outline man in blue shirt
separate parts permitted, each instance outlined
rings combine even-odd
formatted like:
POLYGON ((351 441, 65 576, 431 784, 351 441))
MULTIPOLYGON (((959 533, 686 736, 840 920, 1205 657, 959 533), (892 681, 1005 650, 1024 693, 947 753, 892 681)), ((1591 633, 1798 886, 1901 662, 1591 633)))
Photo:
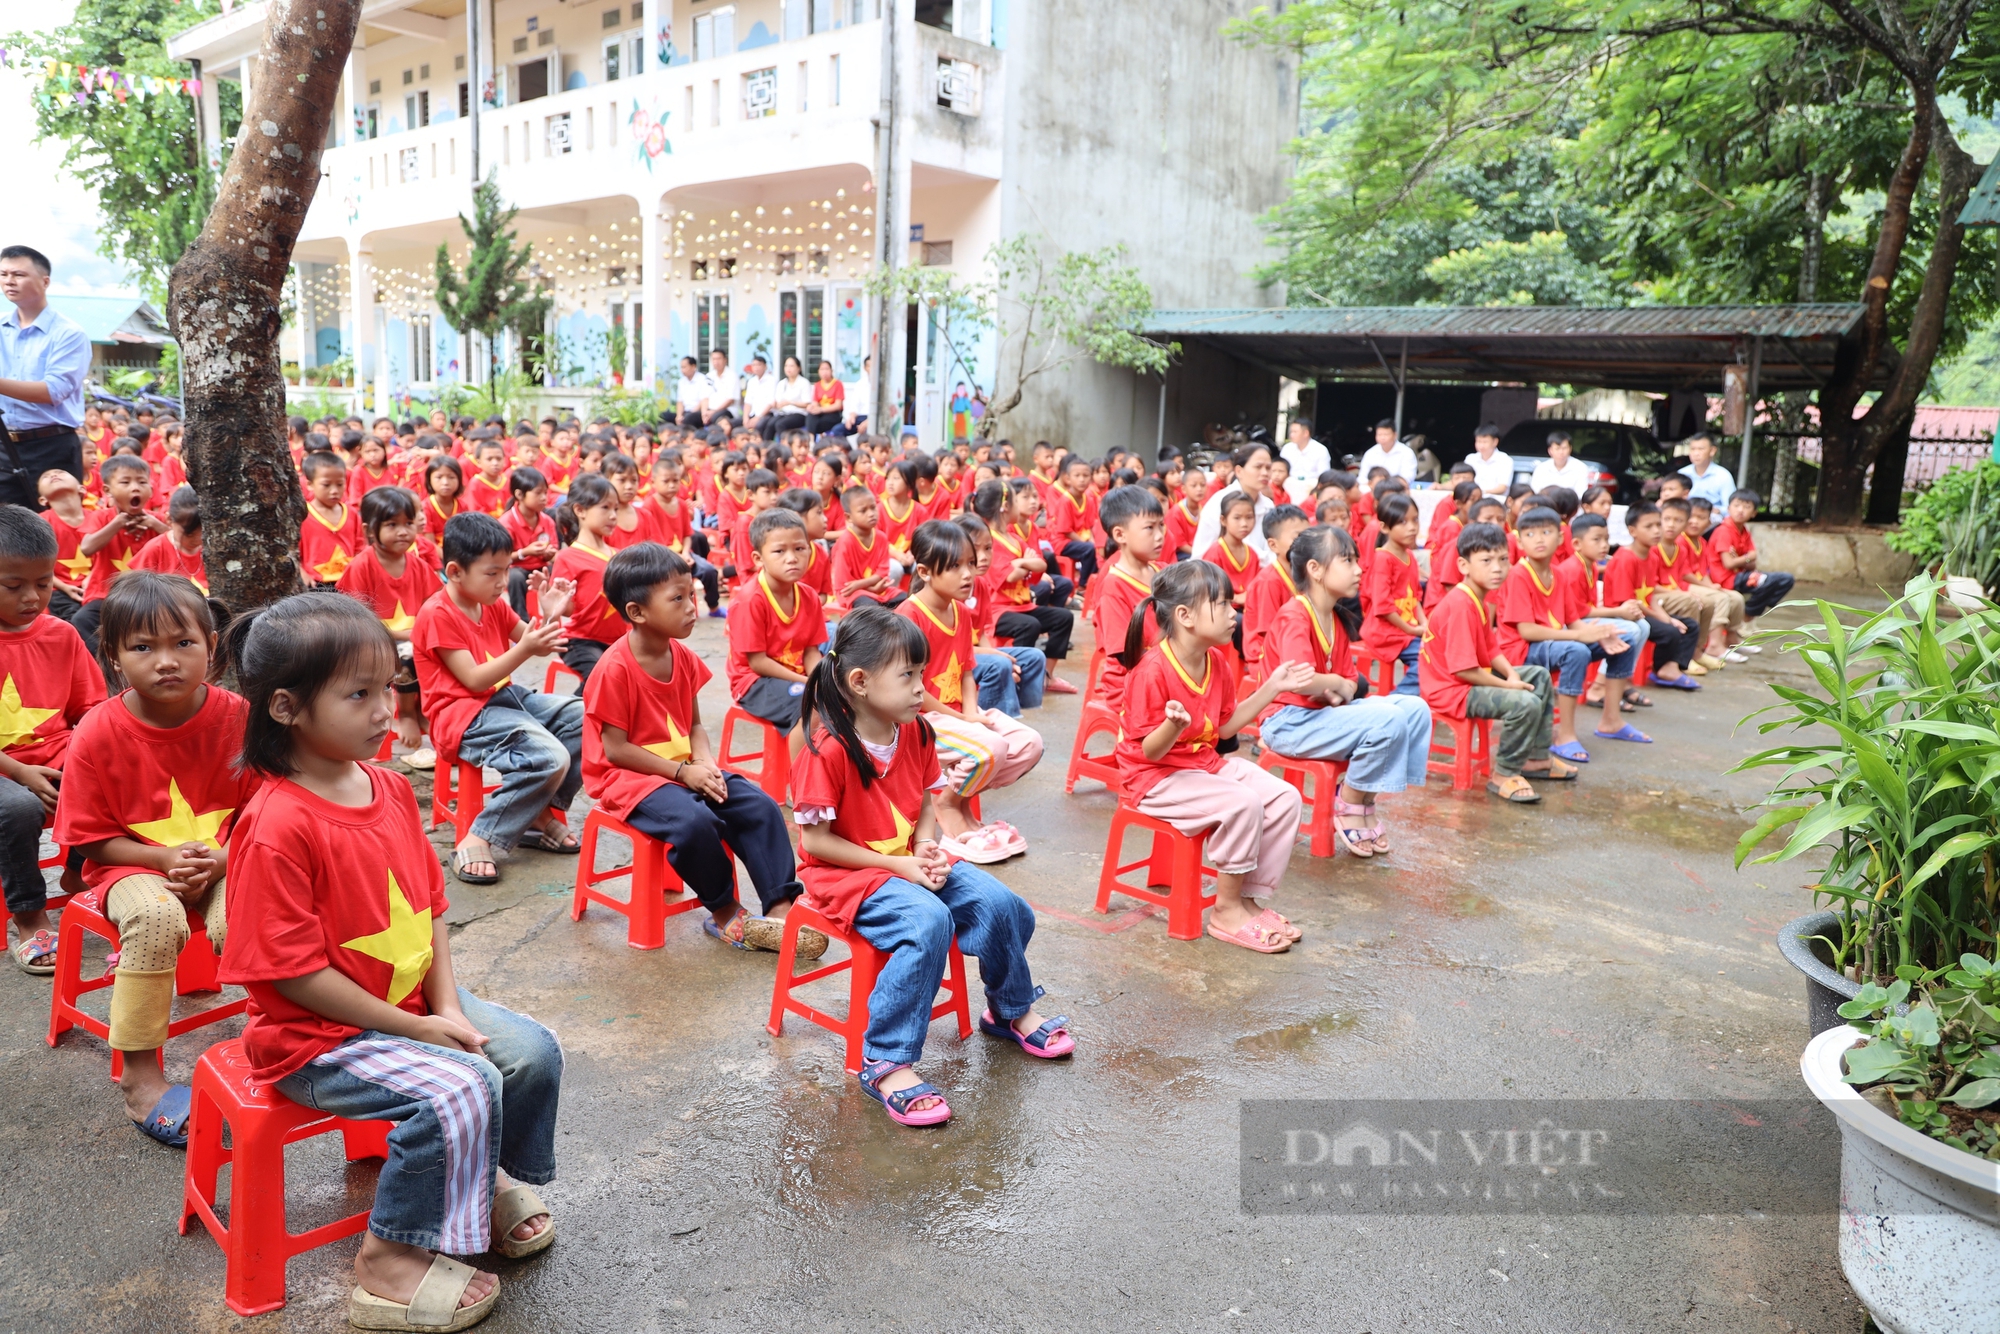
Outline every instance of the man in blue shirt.
POLYGON ((91 343, 82 328, 46 305, 51 266, 44 254, 24 245, 0 248, 0 294, 15 307, 0 323, 0 413, 12 441, 0 447, 0 501, 39 509, 36 481, 44 470, 59 467, 84 481, 81 439, 84 379, 91 359, 91 343))
POLYGON ((1729 470, 1715 463, 1716 443, 1713 436, 1701 431, 1686 441, 1690 464, 1678 470, 1690 483, 1690 499, 1707 499, 1716 513, 1726 511, 1730 496, 1736 491, 1736 484, 1729 470))

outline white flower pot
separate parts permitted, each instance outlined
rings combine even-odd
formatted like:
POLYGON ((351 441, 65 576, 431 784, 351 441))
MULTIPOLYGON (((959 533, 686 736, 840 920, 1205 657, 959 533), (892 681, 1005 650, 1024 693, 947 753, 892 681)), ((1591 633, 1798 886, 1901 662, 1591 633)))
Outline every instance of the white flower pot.
POLYGON ((1978 579, 1970 576, 1954 575, 1945 579, 1947 598, 1952 604, 1965 611, 1978 611, 1986 605, 1984 590, 1978 579))
POLYGON ((1840 1260, 1848 1281, 1884 1334, 2000 1334, 2000 1165, 1970 1155, 1907 1127, 1863 1098, 1860 1091, 1842 1081, 1841 1056, 1862 1038, 1854 1028, 1843 1025, 1815 1036, 1801 1058, 1802 1075, 1812 1092, 1838 1119, 1842 1140, 1840 1260))

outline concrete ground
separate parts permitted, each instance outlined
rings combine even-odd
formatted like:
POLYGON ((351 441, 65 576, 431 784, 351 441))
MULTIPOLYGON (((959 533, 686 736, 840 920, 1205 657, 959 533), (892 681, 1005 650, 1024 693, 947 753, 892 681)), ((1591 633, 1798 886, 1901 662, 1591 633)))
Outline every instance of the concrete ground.
MULTIPOLYGON (((560 1240, 540 1258, 496 1264, 505 1288, 491 1331, 646 1331, 690 1328, 1459 1330, 1860 1332, 1864 1315, 1840 1275, 1832 1204, 1812 1216, 1371 1218, 1247 1216, 1238 1205, 1238 1100, 1269 1098, 1788 1098, 1802 1096, 1803 985, 1774 948, 1775 928, 1810 904, 1795 867, 1731 867, 1732 846, 1766 780, 1725 772, 1757 743, 1739 723, 1795 665, 1771 652, 1636 716, 1659 745, 1597 745, 1581 781, 1526 809, 1438 786, 1385 803, 1397 850, 1376 860, 1294 858, 1280 906, 1308 931, 1302 946, 1279 958, 1166 937, 1163 920, 1120 900, 1107 918, 1091 910, 1113 797, 1091 784, 1070 798, 1060 788, 1078 703, 1055 698, 1038 714, 1049 756, 1019 789, 993 802, 1035 845, 998 873, 1040 910, 1032 957, 1050 1011, 1071 1014, 1080 1051, 1067 1063, 1039 1063, 994 1040, 935 1026, 923 1073, 948 1090, 957 1119, 930 1132, 895 1127, 844 1073, 834 1038, 795 1019, 777 1040, 765 1032, 775 957, 723 949, 689 915, 670 919, 664 950, 633 952, 612 913, 567 916, 574 861, 528 852, 491 888, 451 885, 455 959, 465 985, 551 1025, 567 1049, 557 1182, 542 1189, 560 1223, 560 1240)), ((224 1307, 222 1252, 203 1232, 175 1234, 184 1156, 141 1138, 122 1117, 102 1043, 76 1033, 43 1045, 49 982, 0 968, 0 1134, 13 1184, 0 1201, 0 1331, 331 1331, 344 1328, 353 1238, 293 1260, 286 1309, 251 1321, 224 1307)), ((342 1165, 331 1137, 289 1151, 287 1188, 297 1231, 368 1206, 376 1165, 342 1165)), ((696 644, 719 670, 702 708, 721 717, 721 622, 702 622, 696 644)), ((203 1043, 179 1039, 169 1071, 184 1080, 203 1043)))

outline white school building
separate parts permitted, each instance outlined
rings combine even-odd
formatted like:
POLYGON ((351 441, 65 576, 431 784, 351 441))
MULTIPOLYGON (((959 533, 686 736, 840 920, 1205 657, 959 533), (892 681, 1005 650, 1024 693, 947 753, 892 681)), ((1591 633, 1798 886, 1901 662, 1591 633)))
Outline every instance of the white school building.
MULTIPOLYGON (((484 377, 488 350, 446 324, 432 297, 438 244, 462 260, 473 184, 493 172, 556 302, 540 351, 548 385, 578 404, 610 378, 668 390, 682 356, 723 349, 738 370, 753 353, 800 356, 810 379, 821 357, 855 390, 871 353, 891 401, 874 419, 886 426, 901 403, 928 448, 945 441, 958 385, 994 392, 996 346, 952 347, 918 308, 885 311, 864 292, 864 278, 884 263, 941 265, 976 279, 989 245, 1020 232, 1075 251, 1124 242, 1162 309, 1281 305, 1254 272, 1268 256, 1258 218, 1283 197, 1298 114, 1297 70, 1287 58, 1228 38, 1222 25, 1250 10, 1249 0, 1163 0, 1107 5, 1072 0, 474 0, 367 0, 294 265, 297 314, 285 355, 305 369, 347 365, 358 406, 372 412, 484 377)), ((1016 441, 1048 436, 1089 452, 1183 434, 1159 379, 1082 363, 1037 381, 1005 429, 1016 441)), ((265 4, 240 5, 171 39, 170 54, 199 64, 205 143, 221 143, 217 79, 254 89, 265 4)), ((512 336, 498 352, 505 365, 525 360, 512 336)))

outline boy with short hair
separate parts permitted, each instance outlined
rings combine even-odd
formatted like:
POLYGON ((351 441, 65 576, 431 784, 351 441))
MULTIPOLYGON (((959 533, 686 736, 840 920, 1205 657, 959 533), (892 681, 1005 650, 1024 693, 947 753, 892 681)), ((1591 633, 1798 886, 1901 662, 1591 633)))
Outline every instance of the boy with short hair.
POLYGON ((198 495, 192 486, 183 484, 173 491, 166 511, 171 530, 149 540, 133 558, 130 569, 146 569, 187 578, 206 594, 208 589, 203 556, 202 519, 198 495))
POLYGON ((1418 663, 1422 697, 1433 710, 1451 718, 1497 719, 1501 727, 1486 791, 1510 802, 1526 804, 1541 801, 1526 775, 1573 782, 1579 770, 1548 752, 1553 737, 1553 684, 1546 669, 1535 665, 1514 666, 1498 649, 1487 601, 1508 578, 1507 534, 1497 526, 1476 522, 1461 532, 1456 549, 1463 577, 1453 592, 1439 602, 1428 623, 1418 663))
POLYGON ((976 514, 964 513, 953 520, 971 539, 975 560, 975 579, 972 594, 964 603, 974 619, 975 671, 981 709, 996 709, 1011 717, 1019 717, 1023 709, 1040 707, 1045 693, 1076 693, 1076 688, 1047 671, 1047 658, 1042 649, 1015 645, 999 646, 993 631, 1001 608, 991 570, 994 543, 990 529, 976 514))
POLYGON ((1610 552, 1608 523, 1601 515, 1580 512, 1571 522, 1573 557, 1556 565, 1566 621, 1573 626, 1589 619, 1610 624, 1627 646, 1625 652, 1606 654, 1604 644, 1593 650, 1593 659, 1606 662, 1594 701, 1586 697, 1586 702, 1606 707, 1597 734, 1607 740, 1650 741, 1635 729, 1627 736, 1623 724, 1612 730, 1603 725, 1618 721, 1613 712, 1626 712, 1650 701, 1631 684, 1641 651, 1651 637, 1644 609, 1635 598, 1615 603, 1604 593, 1602 567, 1610 552), (1610 683, 1621 683, 1613 690, 1610 683))
POLYGON ((129 568, 139 549, 153 536, 168 531, 169 525, 148 510, 152 492, 151 471, 137 454, 112 454, 98 468, 103 486, 103 501, 86 524, 77 552, 91 561, 90 575, 83 588, 82 605, 72 623, 93 655, 98 651, 97 634, 102 602, 115 576, 129 568))
POLYGON ((361 553, 366 542, 357 508, 345 502, 347 470, 337 455, 325 452, 308 453, 300 467, 307 484, 307 517, 300 527, 300 559, 307 579, 322 588, 332 589, 353 559, 361 553))
MULTIPOLYGON (((640 544, 618 552, 603 571, 603 592, 630 628, 610 647, 584 690, 583 772, 585 789, 605 811, 668 845, 668 863, 711 913, 704 932, 739 949, 779 950, 788 909, 802 892, 783 810, 753 782, 720 769, 700 713, 697 693, 712 675, 703 660, 684 645, 699 616, 691 568, 678 554, 657 544, 640 544), (737 905, 733 859, 741 857, 760 900, 760 916, 750 916, 737 905)), ((825 953, 826 937, 802 928, 796 951, 809 960, 825 953)))
POLYGON ((467 510, 491 515, 497 518, 506 509, 511 497, 506 477, 507 465, 505 448, 499 439, 487 438, 478 441, 474 447, 476 469, 467 480, 464 501, 467 510))
POLYGON ((1096 550, 1091 541, 1091 532, 1095 519, 1095 503, 1087 498, 1092 469, 1088 460, 1073 454, 1064 459, 1054 482, 1042 493, 1045 526, 1054 553, 1072 561, 1076 574, 1074 583, 1079 591, 1087 591, 1090 580, 1096 572, 1096 550))
POLYGON ((748 473, 745 483, 747 495, 746 507, 737 515, 729 549, 735 562, 735 578, 731 585, 732 595, 758 573, 754 541, 749 534, 755 520, 776 507, 780 484, 778 477, 768 469, 755 468, 748 473))
POLYGON ((1290 578, 1288 559, 1293 540, 1311 523, 1304 511, 1293 504, 1278 504, 1266 513, 1260 523, 1273 559, 1254 578, 1245 594, 1243 609, 1243 660, 1255 679, 1261 679, 1267 637, 1274 627, 1278 613, 1299 591, 1290 578))
POLYGON ((82 607, 84 588, 90 573, 91 559, 80 553, 79 548, 88 518, 78 480, 64 469, 49 469, 40 474, 37 485, 38 495, 45 507, 42 517, 54 531, 58 545, 49 613, 66 622, 72 622, 82 607))
POLYGON ((1649 685, 1686 691, 1697 691, 1702 688, 1687 672, 1697 646, 1696 627, 1660 607, 1654 581, 1652 557, 1663 532, 1657 505, 1643 501, 1628 508, 1625 519, 1631 543, 1615 552, 1604 569, 1601 595, 1609 607, 1635 602, 1644 610, 1654 654, 1649 685))
POLYGON ((893 609, 909 596, 894 587, 887 539, 877 531, 880 503, 866 485, 851 485, 841 496, 847 519, 846 530, 834 544, 829 581, 832 610, 843 615, 856 604, 880 605, 893 609))
POLYGON ((828 635, 820 600, 800 586, 811 546, 802 519, 787 509, 769 509, 749 524, 746 549, 754 552, 761 569, 742 587, 728 619, 729 640, 728 677, 731 695, 742 709, 790 735, 790 748, 795 756, 806 740, 799 721, 805 682, 818 662, 828 635))
MULTIPOLYGON (((1574 763, 1588 763, 1590 756, 1576 737, 1575 714, 1591 661, 1618 656, 1630 677, 1632 644, 1606 621, 1583 618, 1571 622, 1569 600, 1552 562, 1561 526, 1559 515, 1551 508, 1538 506, 1523 513, 1516 534, 1523 556, 1510 570, 1494 604, 1497 613, 1499 650, 1515 665, 1532 664, 1544 668, 1554 678, 1557 709, 1551 754, 1574 763)), ((1598 734, 1609 739, 1620 723, 1618 701, 1607 694, 1598 734)))
MULTIPOLYGON (((1757 551, 1748 525, 1754 520, 1761 500, 1755 491, 1744 487, 1731 494, 1726 520, 1711 532, 1709 542, 1711 566, 1718 571, 1717 583, 1744 595, 1747 615, 1743 630, 1746 635, 1755 634, 1755 620, 1788 597, 1796 581, 1791 573, 1759 570, 1757 551)), ((1762 646, 1747 641, 1738 648, 1747 653, 1761 653, 1762 646)))
MULTIPOLYGON (((0 505, 0 840, 0 882, 17 938, 10 951, 17 965, 33 976, 53 975, 58 941, 45 906, 45 883, 39 863, 40 832, 53 811, 72 729, 106 694, 102 672, 72 625, 45 613, 54 590, 59 548, 56 535, 41 518, 21 506, 0 505)), ((73 852, 63 874, 63 892, 81 891, 81 855, 73 852)))
POLYGON ((808 589, 820 602, 823 608, 832 598, 831 585, 831 561, 824 544, 827 528, 823 502, 818 492, 806 487, 793 487, 783 491, 778 500, 779 507, 798 515, 805 528, 808 540, 808 560, 800 579, 801 587, 808 589))
POLYGON ((508 529, 491 516, 461 512, 445 523, 442 546, 445 584, 418 612, 411 636, 415 668, 440 766, 449 756, 501 772, 500 788, 485 796, 482 812, 452 854, 453 873, 465 884, 488 884, 498 881, 497 859, 522 844, 555 853, 574 854, 580 849, 563 816, 581 786, 582 701, 578 696, 542 694, 512 683, 512 674, 533 658, 559 653, 565 648, 561 619, 569 611, 574 590, 567 580, 553 578, 538 588, 539 618, 523 622, 506 603, 507 579, 514 548, 508 529))
POLYGON ((1723 666, 1722 659, 1705 656, 1719 603, 1696 592, 1692 580, 1695 572, 1693 559, 1677 540, 1684 527, 1688 508, 1684 498, 1671 498, 1659 504, 1660 536, 1649 557, 1648 577, 1655 590, 1653 604, 1656 609, 1696 626, 1695 654, 1686 670, 1696 677, 1723 666))
POLYGON ((1731 647, 1743 637, 1747 617, 1745 597, 1734 590, 1720 586, 1709 573, 1709 557, 1703 543, 1689 534, 1693 504, 1690 499, 1676 498, 1662 502, 1662 552, 1670 548, 1676 553, 1671 567, 1684 579, 1685 589, 1709 611, 1710 630, 1698 660, 1712 670, 1726 663, 1746 663, 1750 658, 1731 647))
POLYGON ((1365 652, 1374 659, 1401 662, 1404 671, 1394 693, 1416 695, 1421 689, 1416 669, 1422 641, 1430 629, 1423 609, 1415 554, 1419 517, 1415 502, 1405 493, 1384 490, 1377 503, 1383 544, 1364 565, 1361 599, 1365 617, 1361 637, 1365 652))
POLYGON ((1167 507, 1166 524, 1166 553, 1172 557, 1170 563, 1191 558, 1201 512, 1208 493, 1208 478, 1199 467, 1190 465, 1182 470, 1180 478, 1180 499, 1167 507))

